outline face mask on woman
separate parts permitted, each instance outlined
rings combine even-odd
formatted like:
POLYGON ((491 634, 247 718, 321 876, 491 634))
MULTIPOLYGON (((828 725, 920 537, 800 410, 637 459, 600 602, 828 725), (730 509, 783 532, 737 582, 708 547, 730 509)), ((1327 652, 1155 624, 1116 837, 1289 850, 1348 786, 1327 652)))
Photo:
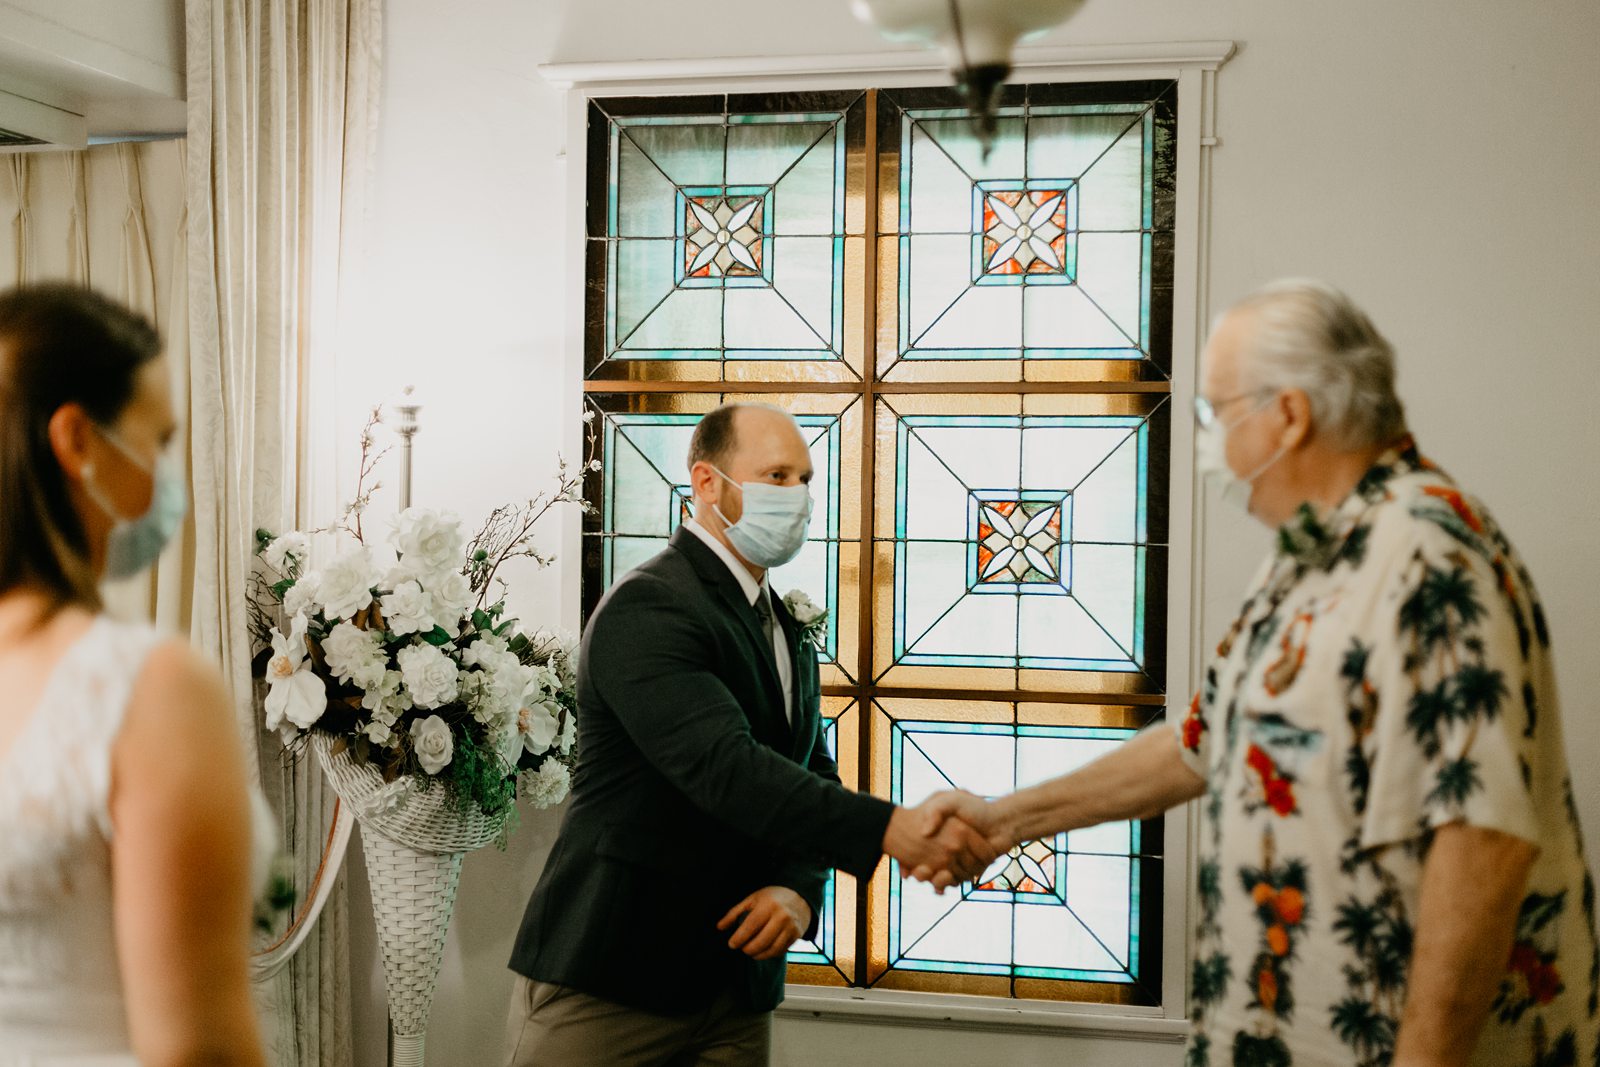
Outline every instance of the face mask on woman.
POLYGON ((133 576, 153 565, 180 528, 188 512, 186 480, 179 453, 171 449, 165 450, 153 465, 142 459, 112 432, 97 426, 96 431, 131 463, 151 476, 153 484, 150 505, 141 516, 131 519, 121 516, 103 493, 94 484, 93 464, 85 465, 83 472, 85 489, 91 500, 115 522, 108 538, 105 574, 106 579, 119 580, 133 576))
POLYGON ((718 468, 712 467, 720 476, 741 490, 744 505, 741 520, 730 524, 718 505, 713 508, 724 523, 729 541, 744 559, 756 566, 768 569, 781 566, 795 558, 804 546, 814 502, 806 485, 780 486, 757 482, 737 483, 718 468))

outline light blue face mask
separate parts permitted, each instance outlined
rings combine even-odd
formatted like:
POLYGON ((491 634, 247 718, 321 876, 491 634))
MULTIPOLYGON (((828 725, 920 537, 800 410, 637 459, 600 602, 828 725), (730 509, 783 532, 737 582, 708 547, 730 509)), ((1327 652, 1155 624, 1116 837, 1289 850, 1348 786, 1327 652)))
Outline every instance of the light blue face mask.
POLYGON ((83 472, 85 488, 90 498, 115 522, 108 539, 105 578, 115 580, 131 577, 152 566, 181 527, 189 508, 185 475, 179 453, 170 449, 164 451, 153 466, 141 458, 113 433, 97 426, 96 431, 131 463, 151 476, 153 483, 151 501, 145 513, 136 519, 122 517, 93 484, 93 467, 87 465, 83 472))
POLYGON ((805 544, 814 502, 806 485, 780 486, 757 482, 737 483, 718 468, 712 467, 720 476, 741 490, 744 505, 741 520, 730 524, 720 507, 713 505, 715 512, 724 523, 729 541, 743 558, 756 566, 769 569, 784 565, 796 557, 805 544))

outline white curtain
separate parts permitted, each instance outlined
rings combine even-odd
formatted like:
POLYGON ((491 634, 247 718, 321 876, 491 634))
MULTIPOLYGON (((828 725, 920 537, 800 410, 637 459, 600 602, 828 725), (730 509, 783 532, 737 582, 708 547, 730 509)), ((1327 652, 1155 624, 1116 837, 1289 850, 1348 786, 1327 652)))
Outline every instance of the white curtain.
MULTIPOLYGON (((264 790, 279 810, 303 895, 314 877, 331 815, 332 797, 309 763, 284 764, 276 739, 261 733, 250 669, 252 651, 244 600, 256 529, 282 530, 327 522, 334 502, 324 499, 310 449, 325 408, 344 322, 340 299, 356 260, 379 100, 380 0, 190 0, 187 9, 189 357, 195 472, 196 558, 192 632, 198 644, 219 656, 238 697, 241 731, 260 758, 264 790)), ((264 992, 270 1051, 280 1065, 343 1067, 351 1062, 350 995, 345 899, 339 886, 305 947, 264 992)))
MULTIPOLYGON (((184 145, 179 141, 98 146, 81 152, 16 153, 7 157, 4 169, 10 180, 0 180, 0 218, 9 216, 12 225, 0 228, 0 287, 57 280, 90 286, 124 302, 152 320, 162 334, 172 367, 180 416, 186 411, 188 374, 185 275, 184 145)), ((193 549, 192 525, 168 551, 153 574, 106 587, 107 609, 124 618, 153 618, 169 633, 188 629, 193 549)))

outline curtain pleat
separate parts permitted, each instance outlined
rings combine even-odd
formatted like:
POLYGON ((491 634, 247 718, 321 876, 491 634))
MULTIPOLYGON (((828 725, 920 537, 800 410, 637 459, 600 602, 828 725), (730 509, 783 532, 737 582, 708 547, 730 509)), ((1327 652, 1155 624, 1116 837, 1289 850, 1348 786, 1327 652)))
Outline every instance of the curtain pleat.
MULTIPOLYGON (((187 15, 189 110, 188 159, 189 379, 194 448, 196 543, 192 633, 197 643, 220 657, 238 699, 241 733, 258 756, 263 790, 278 810, 302 898, 310 888, 332 818, 333 797, 312 760, 286 760, 277 739, 261 732, 257 691, 250 676, 251 642, 242 594, 252 566, 255 529, 309 528, 331 520, 337 503, 315 473, 316 437, 333 420, 324 417, 347 315, 340 299, 359 237, 376 125, 381 0, 190 0, 187 15)), ((337 885, 310 939, 284 970, 259 988, 270 1054, 282 1067, 344 1067, 352 1061, 346 895, 337 885)))

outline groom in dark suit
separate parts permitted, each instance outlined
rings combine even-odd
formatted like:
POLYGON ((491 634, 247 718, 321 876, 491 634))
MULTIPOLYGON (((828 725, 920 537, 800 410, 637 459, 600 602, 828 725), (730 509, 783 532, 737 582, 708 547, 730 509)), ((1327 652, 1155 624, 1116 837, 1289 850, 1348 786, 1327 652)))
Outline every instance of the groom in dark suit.
POLYGON ((757 1067, 768 1062, 772 1009, 783 999, 786 951, 800 936, 813 937, 829 867, 868 879, 886 851, 908 870, 919 868, 973 878, 996 856, 994 846, 960 821, 944 822, 844 788, 822 740, 817 655, 766 580, 766 571, 793 558, 805 539, 811 508, 809 450, 793 419, 777 408, 732 404, 706 415, 695 431, 688 460, 697 510, 663 552, 616 583, 589 620, 580 661, 578 721, 582 741, 571 806, 526 913, 509 966, 521 976, 511 1012, 509 1064, 572 1067, 757 1067))

